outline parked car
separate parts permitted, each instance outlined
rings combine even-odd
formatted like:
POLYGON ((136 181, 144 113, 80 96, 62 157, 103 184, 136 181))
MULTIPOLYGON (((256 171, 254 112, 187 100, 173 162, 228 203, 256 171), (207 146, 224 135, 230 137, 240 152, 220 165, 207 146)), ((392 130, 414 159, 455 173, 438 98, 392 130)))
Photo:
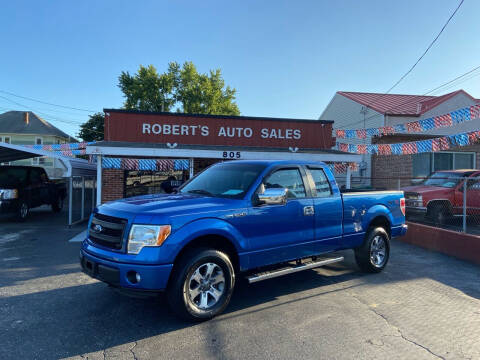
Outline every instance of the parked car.
POLYGON ((391 238, 405 234, 404 200, 402 191, 360 192, 341 193, 332 173, 325 164, 313 162, 265 161, 234 161, 215 164, 182 186, 176 194, 149 195, 106 203, 94 210, 88 225, 88 233, 80 252, 82 271, 130 294, 166 292, 169 305, 179 316, 194 320, 206 320, 222 312, 228 304, 239 275, 244 273, 251 283, 344 260, 342 256, 318 257, 343 249, 354 249, 357 263, 362 270, 369 272, 381 272, 388 262, 391 238))
POLYGON ((14 217, 23 222, 28 216, 30 209, 43 205, 51 205, 53 212, 60 212, 63 207, 64 200, 66 196, 66 187, 65 183, 56 183, 50 180, 43 167, 16 166, 0 166, 0 216, 5 217, 14 217))
MULTIPOLYGON (((480 170, 469 169, 467 170, 458 170, 438 171, 431 174, 422 184, 404 188, 406 203, 406 212, 407 216, 411 216, 420 215, 425 217, 429 220, 438 224, 443 224, 454 216, 463 214, 463 195, 464 182, 463 178, 475 178, 480 177, 480 170)), ((467 181, 467 191, 466 196, 468 200, 466 209, 467 215, 474 215, 480 208, 480 188, 478 180, 474 181, 467 181)))

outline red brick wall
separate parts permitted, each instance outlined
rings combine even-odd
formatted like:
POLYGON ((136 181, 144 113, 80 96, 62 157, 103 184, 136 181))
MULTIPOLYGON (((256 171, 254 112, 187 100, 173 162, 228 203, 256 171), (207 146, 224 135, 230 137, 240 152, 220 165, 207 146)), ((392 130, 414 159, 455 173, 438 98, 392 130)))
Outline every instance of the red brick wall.
POLYGON ((117 169, 102 169, 102 203, 123 198, 124 196, 124 187, 125 171, 117 169))
POLYGON ((462 233, 415 223, 408 222, 408 230, 405 236, 398 238, 399 240, 428 249, 446 254, 457 258, 475 263, 480 265, 480 237, 475 235, 462 233))
POLYGON ((406 179, 400 179, 400 187, 412 185, 411 184, 412 170, 412 164, 413 160, 411 155, 372 155, 372 186, 376 188, 384 188, 388 190, 398 188, 398 178, 404 178, 406 179))

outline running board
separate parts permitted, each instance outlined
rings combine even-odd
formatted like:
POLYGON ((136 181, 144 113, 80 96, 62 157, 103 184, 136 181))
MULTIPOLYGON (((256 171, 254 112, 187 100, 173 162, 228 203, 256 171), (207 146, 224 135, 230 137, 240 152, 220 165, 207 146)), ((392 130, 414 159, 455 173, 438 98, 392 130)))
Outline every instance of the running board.
POLYGON ((324 259, 319 261, 310 262, 305 264, 289 268, 285 268, 268 272, 256 274, 247 277, 249 283, 253 283, 273 278, 285 275, 319 267, 326 265, 343 261, 345 257, 341 257, 324 259))

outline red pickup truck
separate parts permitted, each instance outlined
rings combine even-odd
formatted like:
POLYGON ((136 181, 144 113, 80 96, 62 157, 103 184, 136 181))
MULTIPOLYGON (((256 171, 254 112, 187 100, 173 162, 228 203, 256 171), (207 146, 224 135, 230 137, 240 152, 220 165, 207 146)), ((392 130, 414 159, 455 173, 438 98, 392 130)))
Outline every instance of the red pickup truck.
POLYGON ((461 216, 463 212, 464 183, 463 178, 472 178, 467 183, 467 192, 466 196, 467 200, 467 215, 480 215, 480 170, 470 169, 472 170, 451 170, 439 171, 432 174, 421 185, 407 187, 403 189, 405 194, 406 204, 406 215, 410 217, 416 214, 421 214, 437 224, 443 224, 449 219, 455 216, 461 216))

